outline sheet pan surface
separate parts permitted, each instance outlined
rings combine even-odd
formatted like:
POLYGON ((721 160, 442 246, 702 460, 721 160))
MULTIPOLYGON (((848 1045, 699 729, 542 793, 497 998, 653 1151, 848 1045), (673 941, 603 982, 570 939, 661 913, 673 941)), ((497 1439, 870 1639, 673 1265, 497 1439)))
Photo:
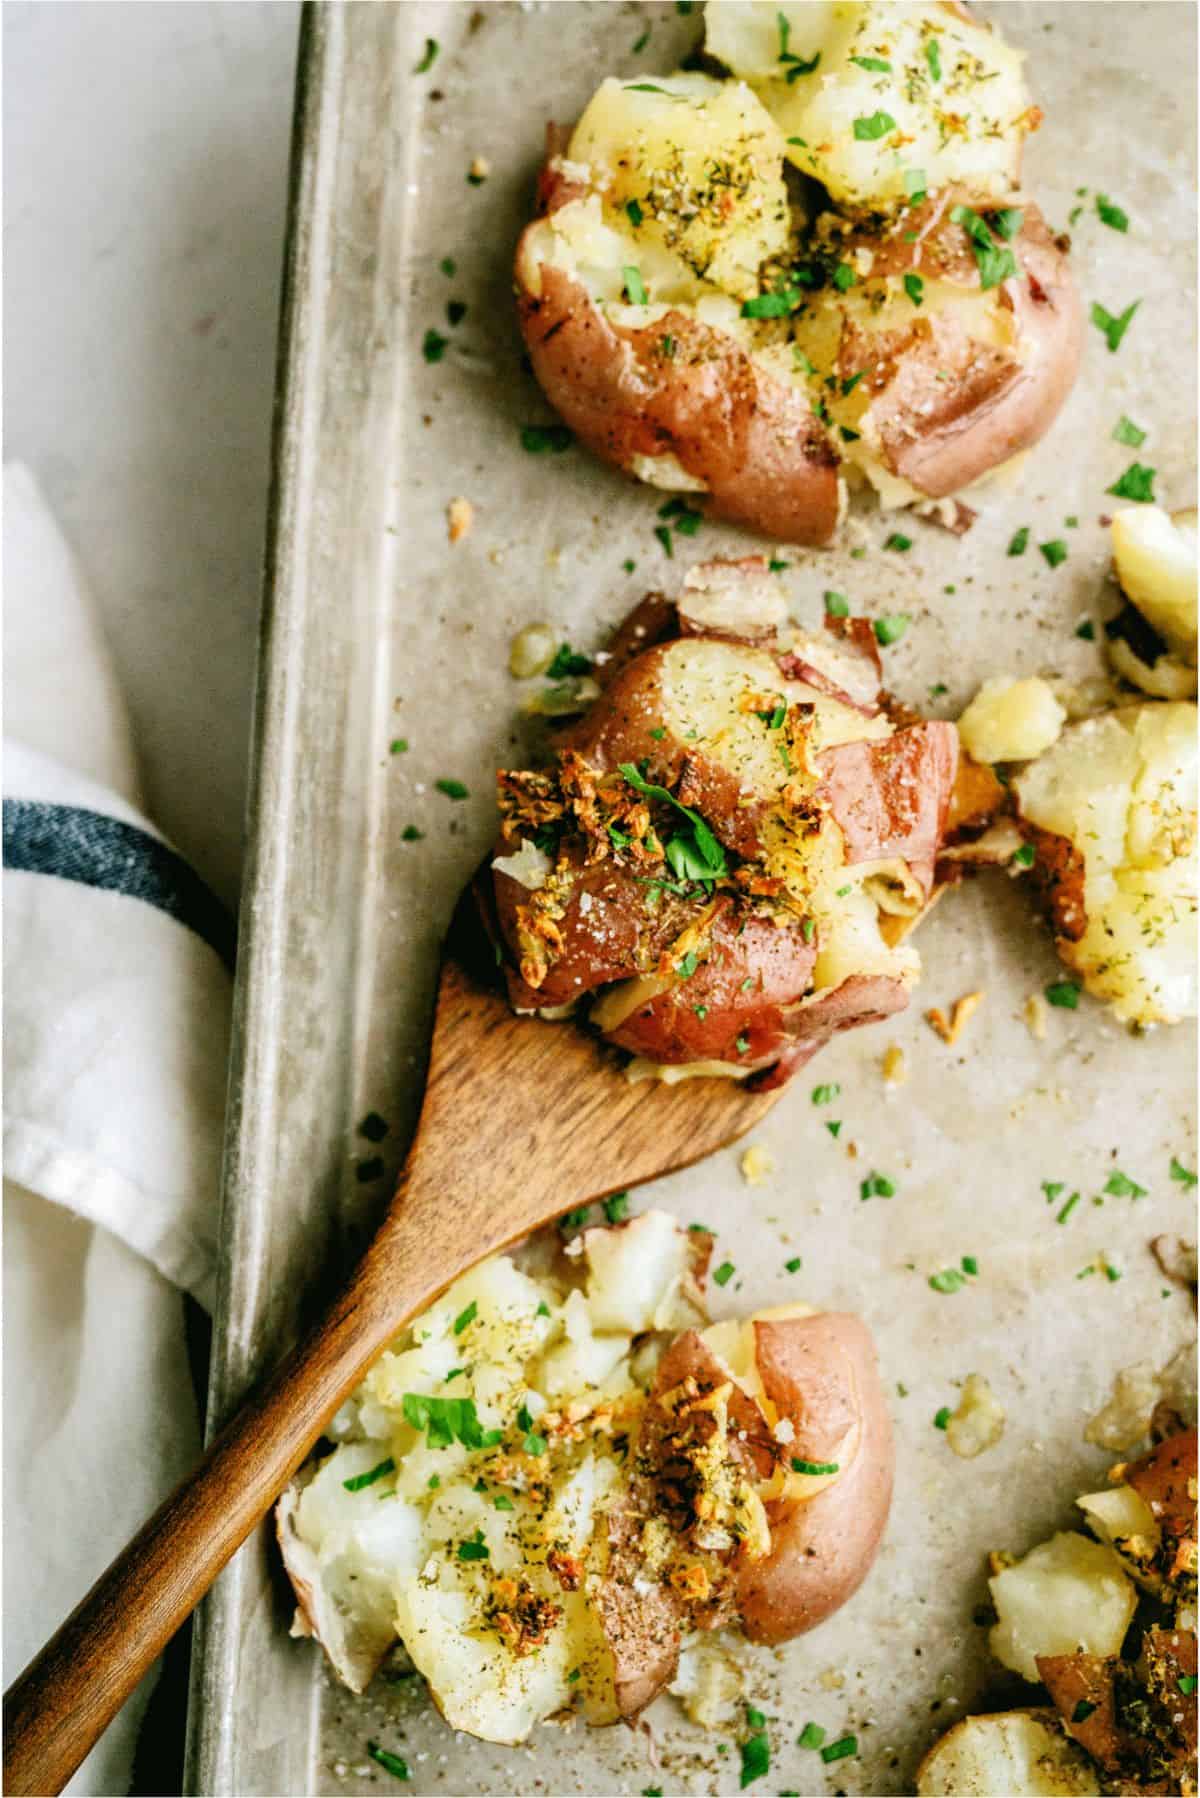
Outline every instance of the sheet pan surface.
MULTIPOLYGON (((545 118, 574 118, 602 75, 666 72, 700 35, 701 17, 662 3, 413 4, 318 9, 306 18, 280 411, 226 1188, 225 1268, 212 1396, 214 1422, 291 1337, 382 1207, 416 1115, 440 932, 492 829, 492 770, 537 742, 506 663, 512 633, 537 618, 587 650, 645 589, 678 583, 692 558, 750 549, 747 538, 711 524, 664 556, 654 500, 578 452, 525 454, 519 430, 552 417, 523 366, 511 302, 510 253, 528 204, 545 118), (473 530, 451 547, 445 508, 458 495, 473 503, 473 530), (378 1152, 354 1128, 372 1109, 391 1126, 378 1152), (428 329, 450 339, 438 362, 421 354, 428 329), (460 803, 435 790, 445 776, 470 788, 460 803), (429 38, 440 46, 432 69, 414 75, 429 38), (465 178, 477 156, 491 167, 478 186, 465 178), (382 1175, 358 1177, 377 1152, 382 1175)), ((867 1587, 828 1626, 780 1651, 746 1652, 746 1698, 771 1718, 772 1766, 761 1791, 905 1793, 920 1754, 985 1684, 985 1551, 1024 1548, 1071 1517, 1073 1495, 1101 1481, 1108 1458, 1081 1436, 1118 1370, 1136 1359, 1161 1365, 1193 1331, 1189 1300, 1159 1275, 1149 1239, 1191 1225, 1190 1195, 1168 1175, 1172 1155, 1193 1166, 1194 1053, 1185 1028, 1133 1038, 1091 1003, 1051 1012, 1044 1042, 1030 1035, 1021 1007, 1058 969, 1020 883, 997 875, 947 898, 920 932, 925 984, 907 1015, 834 1043, 755 1134, 777 1163, 766 1186, 744 1183, 735 1149, 635 1196, 712 1225, 738 1273, 713 1306, 719 1315, 796 1296, 864 1313, 880 1345, 898 1436, 898 1494, 885 1548, 867 1587), (1003 1440, 974 1463, 956 1460, 932 1419, 971 1371, 985 1374, 1009 1415, 1003 1440), (938 1041, 922 1013, 978 989, 987 998, 955 1048, 938 1041), (858 1736, 860 1755, 827 1768, 795 1740, 806 1720, 858 1736), (969 1253, 980 1265, 969 1290, 940 1296, 926 1280, 969 1253), (1079 1187, 1084 1201, 1058 1226, 1042 1182, 1079 1187), (1114 1167, 1148 1189, 1139 1201, 1102 1194, 1114 1167), (880 1063, 892 1044, 904 1051, 908 1082, 887 1088, 880 1063), (861 1200, 860 1180, 875 1169, 894 1180, 894 1198, 861 1200), (810 1101, 817 1080, 842 1088, 828 1111, 810 1101), (1122 1277, 1078 1277, 1099 1256, 1122 1277)), ((963 540, 918 522, 909 554, 883 553, 884 520, 858 509, 839 550, 785 555, 796 617, 812 623, 830 586, 867 614, 910 612, 914 624, 885 658, 889 683, 903 699, 952 717, 988 673, 1098 673, 1100 652, 1076 627, 1111 612, 1104 491, 1131 459, 1111 433, 1123 412, 1139 423, 1166 503, 1190 504, 1194 467, 1195 14, 1191 4, 1015 2, 982 8, 1025 50, 1046 123, 1027 151, 1028 182, 1056 226, 1078 206, 1074 262, 1086 302, 1142 305, 1118 355, 1090 328, 1079 388, 1016 490, 996 493, 963 540), (1063 566, 1005 554, 1014 529, 1070 542, 1063 566), (1127 235, 1100 224, 1097 190, 1129 212, 1127 235)), ((368 1793, 391 1783, 365 1751, 372 1738, 409 1761, 413 1793, 736 1792, 738 1750, 687 1725, 671 1701, 659 1701, 643 1731, 544 1726, 526 1750, 496 1750, 449 1732, 413 1680, 352 1699, 329 1684, 311 1645, 288 1640, 289 1599, 264 1530, 223 1576, 199 1618, 189 1785, 200 1793, 368 1793)))

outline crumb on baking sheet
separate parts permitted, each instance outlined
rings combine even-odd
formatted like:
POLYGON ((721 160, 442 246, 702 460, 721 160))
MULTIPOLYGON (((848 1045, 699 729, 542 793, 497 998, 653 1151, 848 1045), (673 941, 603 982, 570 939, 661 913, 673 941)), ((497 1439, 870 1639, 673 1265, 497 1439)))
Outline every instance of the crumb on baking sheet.
POLYGON ((943 1041, 950 1046, 955 1045, 970 1019, 983 1002, 986 995, 982 989, 967 994, 954 1003, 949 1020, 939 1007, 931 1008, 926 1014, 927 1021, 943 1041))
POLYGON ((446 510, 448 537, 451 544, 456 544, 468 535, 474 522, 474 506, 470 500, 462 496, 457 496, 450 501, 446 510))
POLYGON ((760 1144, 753 1144, 745 1149, 740 1158, 740 1170, 745 1183, 754 1186, 761 1186, 766 1184, 776 1165, 774 1156, 769 1149, 760 1144))
POLYGON ((1041 993, 1032 993, 1026 1000, 1022 1009, 1023 1020, 1035 1040, 1042 1041, 1046 1040, 1048 1011, 1045 999, 1041 993))
POLYGON ((895 1086, 905 1083, 910 1075, 904 1051, 897 1045, 893 1044, 888 1047, 882 1059, 882 1075, 886 1085, 895 1086))
POLYGON ((1007 1415, 995 1397, 987 1381, 982 1376, 972 1373, 965 1380, 959 1404, 947 1420, 945 1433, 951 1450, 960 1458, 973 1459, 995 1445, 1003 1435, 1007 1415))

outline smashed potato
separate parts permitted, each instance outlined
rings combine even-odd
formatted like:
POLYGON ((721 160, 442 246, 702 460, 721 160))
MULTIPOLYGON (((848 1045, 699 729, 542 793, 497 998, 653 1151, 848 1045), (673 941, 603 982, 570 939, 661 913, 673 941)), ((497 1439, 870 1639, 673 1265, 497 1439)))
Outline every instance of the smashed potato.
POLYGON ((695 1717, 719 1727, 733 1699, 727 1632, 773 1643, 815 1626, 855 1591, 872 1564, 891 1501, 892 1440, 869 1335, 856 1318, 799 1305, 707 1327, 701 1286, 712 1240, 653 1210, 618 1226, 588 1229, 567 1246, 532 1245, 524 1264, 497 1256, 466 1273, 378 1359, 329 1427, 333 1450, 308 1465, 279 1503, 276 1528, 299 1605, 294 1633, 317 1637, 342 1682, 361 1692, 390 1651, 401 1642, 450 1725, 495 1742, 519 1743, 545 1718, 573 1710, 595 1725, 634 1715, 672 1684, 695 1717))
POLYGON ((619 634, 636 653, 604 662, 605 691, 582 720, 559 737, 555 761, 547 771, 504 771, 498 779, 502 824, 488 900, 514 1007, 547 1012, 591 1001, 590 1022, 645 1069, 722 1074, 778 1085, 837 1032, 902 1009, 920 966, 913 947, 899 940, 927 903, 958 756, 953 726, 930 722, 894 723, 883 705, 875 639, 868 623, 830 616, 820 637, 789 626, 779 584, 762 559, 704 564, 691 571, 677 603, 653 595, 619 634))
POLYGON ((550 128, 537 217, 521 236, 515 267, 520 321, 534 371, 550 400, 593 452, 639 479, 672 491, 707 494, 711 512, 765 534, 808 545, 829 543, 847 506, 847 482, 871 482, 884 505, 930 508, 1010 462, 1048 430, 1077 374, 1083 326, 1065 250, 1018 184, 1020 143, 1039 117, 1025 95, 1019 55, 954 7, 895 4, 718 4, 707 11, 708 53, 733 72, 728 78, 681 72, 650 81, 605 80, 572 133, 550 128), (823 185, 802 197, 793 168, 823 185))

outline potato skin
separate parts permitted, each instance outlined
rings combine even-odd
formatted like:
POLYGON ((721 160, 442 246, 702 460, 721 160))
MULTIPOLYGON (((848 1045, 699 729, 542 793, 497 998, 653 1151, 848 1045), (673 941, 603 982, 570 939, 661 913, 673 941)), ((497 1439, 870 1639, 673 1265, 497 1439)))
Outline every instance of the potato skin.
MULTIPOLYGON (((955 318, 915 312, 910 330, 867 334, 848 323, 843 331, 836 372, 843 381, 860 374, 888 469, 931 498, 950 496, 1040 440, 1055 419, 1076 379, 1084 340, 1082 310, 1063 247, 1050 232, 1037 206, 1024 202, 1022 227, 1011 246, 1023 276, 1002 283, 999 302, 1011 313, 1016 336, 1014 352, 973 342, 955 318)), ((980 291, 980 277, 965 229, 949 218, 953 207, 971 196, 945 191, 908 212, 883 236, 864 236, 860 243, 872 253, 871 279, 909 274, 945 281, 965 291, 980 291)))
POLYGON ((943 838, 957 764, 958 740, 953 724, 929 722, 902 729, 883 741, 847 743, 825 752, 818 760, 824 777, 820 792, 844 834, 847 864, 894 858, 904 859, 927 893, 932 887, 937 850, 943 838))
POLYGON ((892 1436, 870 1333, 849 1313, 820 1314, 751 1320, 760 1381, 765 1395, 794 1427, 794 1439, 782 1445, 755 1399, 696 1330, 677 1336, 659 1363, 636 1443, 630 1495, 609 1519, 609 1562, 601 1600, 622 1716, 636 1715, 673 1677, 683 1630, 735 1626, 754 1642, 779 1643, 814 1627, 847 1600, 863 1581, 875 1557, 890 1507, 894 1460, 892 1436), (680 1445, 694 1432, 701 1443, 718 1427, 703 1399, 717 1389, 726 1392, 728 1457, 752 1481, 769 1481, 782 1459, 829 1460, 852 1438, 851 1461, 837 1480, 808 1499, 767 1501, 772 1548, 756 1561, 744 1543, 706 1553, 691 1546, 694 1523, 687 1448, 680 1445), (648 1580, 638 1527, 649 1517, 661 1519, 675 1534, 685 1560, 701 1555, 711 1573, 701 1596, 690 1599, 677 1585, 648 1580), (690 1410, 686 1396, 702 1401, 690 1410))
POLYGON ((849 1468, 812 1498, 798 1502, 786 1498, 767 1505, 772 1541, 771 1554, 739 1569, 738 1598, 744 1632, 751 1640, 777 1644, 814 1627, 845 1603, 863 1582, 874 1561, 889 1513, 894 1475, 894 1449, 891 1422, 883 1395, 873 1341, 864 1323, 849 1313, 822 1313, 812 1317, 754 1321, 758 1366, 765 1394, 796 1427, 789 1454, 819 1463, 838 1453, 848 1430, 859 1429, 849 1468))
POLYGON ((519 322, 534 371, 548 398, 580 440, 605 462, 627 472, 635 456, 673 455, 689 474, 706 485, 711 514, 797 545, 820 546, 831 542, 839 519, 841 499, 837 454, 803 391, 772 380, 731 337, 676 309, 642 330, 617 327, 600 313, 582 284, 560 269, 542 265, 536 293, 526 259, 519 247, 516 266, 519 322), (664 356, 662 343, 672 338, 674 355, 664 356))

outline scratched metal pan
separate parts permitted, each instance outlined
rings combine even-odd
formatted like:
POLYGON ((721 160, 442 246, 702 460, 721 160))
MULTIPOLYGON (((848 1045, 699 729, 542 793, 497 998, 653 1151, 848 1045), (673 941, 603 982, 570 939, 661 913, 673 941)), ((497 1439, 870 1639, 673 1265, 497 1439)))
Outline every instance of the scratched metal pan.
MULTIPOLYGON (((439 935, 492 830, 491 771, 528 742, 506 656, 515 629, 540 617, 586 648, 647 588, 680 580, 689 557, 748 548, 738 533, 707 525, 668 562, 655 534, 656 501, 576 452, 525 454, 519 428, 551 417, 520 360, 509 270, 547 118, 573 119, 602 74, 668 71, 698 38, 701 17, 662 3, 410 4, 316 9, 305 17, 236 1031, 211 1419, 218 1421, 316 1306, 383 1201, 416 1115, 439 935), (451 547, 445 507, 456 496, 473 503, 474 529, 451 547), (378 1149, 355 1133, 372 1109, 390 1125, 378 1149), (421 353, 428 329, 450 339, 439 361, 421 353), (434 786, 447 776, 470 788, 456 803, 434 786)), ((906 1793, 921 1752, 984 1686, 984 1632, 973 1624, 989 1548, 1022 1549, 1069 1517, 1071 1497, 1101 1478, 1106 1457, 1081 1436, 1116 1372, 1134 1358, 1162 1364, 1192 1330, 1188 1301, 1162 1281, 1147 1242, 1191 1215, 1168 1161, 1190 1155, 1194 1059, 1188 1030, 1131 1038, 1092 1003, 1053 1012, 1040 1042, 1021 1019, 1024 1000, 1055 977, 1056 961, 1018 883, 995 877, 945 900, 921 931, 921 1002, 887 1025, 839 1039, 822 1056, 820 1081, 841 1086, 835 1112, 815 1107, 802 1077, 759 1131, 777 1166, 765 1187, 746 1186, 734 1150, 636 1196, 713 1225, 738 1274, 718 1296, 725 1311, 801 1296, 864 1313, 879 1341, 898 1432, 898 1492, 886 1545, 870 1582, 832 1623, 780 1652, 747 1652, 746 1697, 772 1719, 770 1790, 906 1793), (1008 1413, 1004 1439, 975 1462, 956 1461, 931 1419, 970 1371, 985 1375, 1008 1413), (932 1034, 922 1010, 980 989, 987 998, 954 1049, 932 1034), (859 1755, 827 1768, 795 1739, 806 1719, 858 1737, 859 1755), (970 1253, 980 1265, 968 1291, 940 1296, 926 1276, 970 1253), (1085 1196, 1060 1227, 1040 1190, 1049 1179, 1085 1196), (908 1083, 885 1089, 880 1058, 893 1043, 905 1052, 908 1083), (1114 1165, 1149 1190, 1139 1201, 1102 1194, 1114 1165), (890 1176, 896 1195, 862 1202, 859 1181, 872 1170, 890 1176), (1076 1277, 1105 1255, 1121 1279, 1076 1277)), ((907 611, 914 622, 888 656, 888 681, 902 698, 952 716, 987 673, 1096 671, 1100 652, 1076 627, 1111 608, 1102 497, 1129 457, 1111 435, 1123 412, 1149 431, 1143 452, 1169 505, 1190 504, 1194 450, 1194 9, 1185 4, 1030 3, 985 8, 1025 50, 1046 123, 1028 150, 1027 179, 1056 226, 1077 213, 1075 263, 1086 300, 1139 309, 1117 356, 1091 329, 1080 383, 1052 435, 961 541, 916 523, 909 555, 880 555, 881 520, 857 512, 839 550, 786 556, 796 616, 812 622, 828 586, 868 613, 907 611), (1004 554, 1019 526, 1070 543, 1064 565, 1004 554), (1099 222, 1097 190, 1128 211, 1125 235, 1099 222)), ((651 1711, 651 1732, 544 1726, 525 1750, 500 1750, 451 1733, 412 1680, 352 1699, 329 1683, 312 1644, 288 1639, 289 1601, 264 1529, 230 1566, 202 1611, 196 1641, 188 1789, 203 1794, 367 1793, 389 1780, 364 1751, 373 1738, 408 1761, 415 1793, 736 1791, 737 1750, 690 1729, 666 1699, 651 1711)))

